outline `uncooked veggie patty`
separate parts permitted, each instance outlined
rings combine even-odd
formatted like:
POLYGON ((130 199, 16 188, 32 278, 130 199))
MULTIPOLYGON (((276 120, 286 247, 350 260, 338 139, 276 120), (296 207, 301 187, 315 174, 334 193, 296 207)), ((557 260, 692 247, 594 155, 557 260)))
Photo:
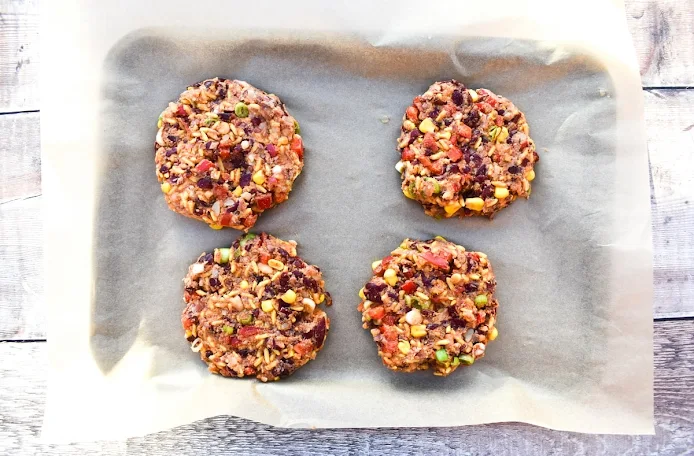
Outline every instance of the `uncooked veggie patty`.
POLYGON ((469 365, 484 355, 488 342, 495 339, 498 333, 495 325, 498 303, 494 296, 496 281, 487 256, 480 252, 468 252, 461 246, 438 237, 432 240, 420 241, 407 239, 387 257, 372 264, 374 275, 359 292, 362 302, 357 307, 362 314, 363 328, 369 329, 385 366, 396 371, 411 372, 419 370, 433 369, 435 375, 446 376, 462 365, 469 365))
POLYGON ((319 267, 308 264, 297 256, 295 241, 284 241, 263 233, 258 235, 248 234, 236 240, 230 248, 215 249, 213 253, 204 253, 190 267, 186 277, 184 298, 187 305, 182 315, 182 322, 187 340, 213 373, 229 377, 255 376, 262 381, 272 381, 288 375, 314 358, 323 345, 330 326, 329 318, 319 305, 331 305, 331 298, 325 287, 319 267))
POLYGON ((246 231, 253 226, 261 213, 287 199, 295 179, 303 169, 303 145, 298 125, 278 97, 258 89, 243 81, 214 78, 206 80, 191 87, 182 93, 178 101, 170 103, 160 116, 155 144, 155 159, 157 175, 168 206, 174 211, 189 217, 201 220, 216 229, 230 227, 246 231))
POLYGON ((473 90, 454 80, 433 83, 423 95, 415 97, 412 104, 406 111, 398 144, 401 159, 395 167, 401 173, 403 193, 409 198, 419 201, 429 216, 442 217, 482 215, 490 217, 519 197, 530 197, 531 183, 535 176, 534 165, 539 159, 524 115, 508 100, 485 89, 473 90))

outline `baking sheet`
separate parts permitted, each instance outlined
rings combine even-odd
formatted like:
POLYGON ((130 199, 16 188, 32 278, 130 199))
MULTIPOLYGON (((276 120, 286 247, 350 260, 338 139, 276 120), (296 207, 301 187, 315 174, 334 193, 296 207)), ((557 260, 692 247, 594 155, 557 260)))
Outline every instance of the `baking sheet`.
MULTIPOLYGON (((42 64, 45 72, 42 117, 44 188, 47 200, 47 294, 50 298, 50 383, 43 437, 52 441, 119 438, 152 432, 213 415, 230 414, 286 427, 448 426, 519 420, 556 429, 602 433, 652 433, 651 255, 647 165, 639 79, 620 3, 590 1, 576 7, 573 23, 598 6, 612 27, 558 27, 556 13, 542 10, 543 2, 514 3, 493 13, 408 16, 419 3, 400 1, 398 9, 357 2, 327 11, 308 1, 291 14, 263 3, 252 6, 233 3, 225 11, 199 17, 184 13, 181 2, 168 2, 165 12, 154 2, 134 18, 100 2, 75 2, 63 11, 44 11, 42 64), (152 146, 159 112, 189 84, 214 76, 241 79, 280 97, 301 124, 306 150, 306 165, 288 201, 264 214, 254 229, 299 242, 299 254, 322 269, 335 303, 328 311, 332 322, 326 345, 317 358, 288 379, 270 384, 212 376, 183 338, 180 323, 183 275, 201 251, 229 245, 239 233, 233 230, 215 231, 167 210, 154 173, 152 146), (531 200, 516 202, 493 219, 434 220, 399 192, 395 145, 403 110, 434 81, 451 78, 507 96, 526 113, 541 158, 531 200), (425 239, 438 235, 489 255, 498 278, 499 336, 481 361, 444 379, 427 373, 397 374, 382 367, 369 333, 361 328, 357 292, 371 274, 370 262, 386 255, 406 237, 425 239), (269 19, 262 27, 248 27, 242 11, 269 19), (57 20, 79 21, 84 26, 72 28, 57 20)), ((439 11, 458 11, 460 4, 442 2, 439 11)))

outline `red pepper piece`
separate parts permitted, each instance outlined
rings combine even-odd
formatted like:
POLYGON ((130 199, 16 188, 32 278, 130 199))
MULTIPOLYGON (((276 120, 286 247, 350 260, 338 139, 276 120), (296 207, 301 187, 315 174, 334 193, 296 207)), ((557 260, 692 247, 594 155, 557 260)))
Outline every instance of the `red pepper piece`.
POLYGON ((436 255, 430 252, 426 252, 422 254, 422 258, 433 265, 443 269, 449 269, 449 265, 448 261, 444 258, 436 255))
POLYGON ((271 207, 272 207, 272 203, 273 199, 271 194, 264 194, 262 195, 257 197, 256 200, 256 204, 259 209, 267 209, 271 207))
POLYGON ((401 288, 401 289, 406 292, 404 293, 411 294, 415 292, 417 288, 417 284, 411 280, 404 283, 401 288))
POLYGON ((384 325, 395 325, 399 319, 399 317, 395 314, 387 314, 386 316, 382 318, 382 321, 384 325))
POLYGON ((292 151, 293 151, 298 155, 299 159, 303 159, 303 143, 301 138, 296 136, 292 139, 290 147, 292 151))
POLYGON ((232 214, 228 213, 224 213, 221 217, 220 220, 220 224, 223 226, 230 226, 232 219, 232 214))
POLYGON ((295 352, 302 356, 310 352, 313 348, 313 342, 309 340, 305 340, 295 345, 293 348, 295 352))
POLYGON ((438 144, 437 144, 435 136, 431 133, 426 133, 424 136, 422 144, 425 149, 433 153, 437 151, 438 149, 438 144))
POLYGON ((427 156, 421 156, 417 158, 425 168, 429 169, 433 174, 437 175, 442 173, 442 164, 437 160, 436 162, 432 162, 427 156))
POLYGON ((460 124, 458 128, 458 134, 462 137, 468 139, 470 139, 472 135, 472 129, 468 126, 464 124, 460 124))
POLYGON ((184 117, 188 115, 182 104, 179 104, 176 113, 176 115, 180 117, 184 117))
POLYGON ((463 156, 463 155, 459 148, 454 146, 453 146, 448 150, 447 154, 450 160, 454 162, 458 162, 463 156))
POLYGON ((405 148, 402 152, 401 156, 402 160, 409 161, 413 159, 414 159, 415 155, 413 151, 408 148, 405 148))
POLYGON ((259 333, 262 332, 262 328, 254 326, 242 326, 238 331, 238 336, 241 337, 247 337, 254 336, 259 333))
POLYGON ((206 159, 204 159, 196 166, 196 170, 199 172, 205 172, 207 171, 215 165, 210 161, 206 159))
POLYGON ((370 318, 374 320, 378 320, 382 319, 385 315, 385 309, 382 305, 377 307, 372 307, 368 309, 367 313, 370 318))
POLYGON ((417 122, 419 113, 417 108, 414 106, 409 106, 406 111, 406 118, 413 122, 417 122))

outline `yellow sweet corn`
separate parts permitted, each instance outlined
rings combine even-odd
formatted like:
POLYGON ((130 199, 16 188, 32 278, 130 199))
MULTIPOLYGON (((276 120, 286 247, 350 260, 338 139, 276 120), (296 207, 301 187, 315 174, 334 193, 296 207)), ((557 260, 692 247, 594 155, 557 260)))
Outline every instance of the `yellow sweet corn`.
POLYGON ((468 198, 465 200, 465 204, 466 208, 467 208, 474 211, 481 211, 484 205, 484 201, 480 198, 474 197, 476 198, 468 198))
POLYGON ((268 313, 272 311, 273 309, 273 300, 263 300, 261 303, 261 307, 264 312, 268 313))
POLYGON ((296 293, 292 290, 290 289, 280 297, 285 302, 289 304, 293 304, 296 300, 296 293))
POLYGON ((431 118, 426 118, 421 122, 419 126, 419 130, 423 133, 431 133, 435 131, 435 126, 431 118))
POLYGON ((412 336, 416 338, 421 338, 425 336, 426 336, 427 332, 426 327, 423 325, 414 325, 413 327, 412 325, 410 331, 412 336))
POLYGON ((387 283, 391 286, 395 286, 397 282, 397 274, 395 270, 391 269, 387 269, 384 273, 384 278, 387 283))
POLYGON ((494 196, 494 197, 498 199, 502 199, 508 197, 509 195, 509 191, 507 188, 503 187, 495 187, 494 196))

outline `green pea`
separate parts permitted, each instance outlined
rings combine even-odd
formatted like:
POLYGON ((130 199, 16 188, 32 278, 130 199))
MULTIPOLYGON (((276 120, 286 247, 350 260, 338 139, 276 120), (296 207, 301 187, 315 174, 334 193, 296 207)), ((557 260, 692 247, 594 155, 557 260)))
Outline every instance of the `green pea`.
POLYGON ((218 250, 220 254, 220 258, 219 262, 222 263, 226 263, 229 261, 230 255, 230 249, 228 248, 220 248, 218 250))
POLYGON ((479 295, 475 297, 475 304, 478 308, 482 308, 483 307, 488 303, 488 299, 486 295, 479 295))
POLYGON ((463 355, 459 357, 461 363, 465 364, 466 365, 470 365, 474 363, 474 357, 470 355, 463 355))
POLYGON ((235 105, 234 111, 237 117, 244 118, 249 115, 249 111, 248 107, 245 103, 241 102, 240 102, 235 105))
POLYGON ((295 119, 294 124, 294 133, 297 134, 301 134, 301 129, 299 124, 295 119))
POLYGON ((454 358, 452 362, 452 366, 456 366, 460 364, 460 359, 458 358, 454 358))
POLYGON ((248 314, 244 314, 240 316, 239 321, 240 323, 244 325, 248 325, 252 323, 253 321, 253 317, 250 313, 248 314))
POLYGON ((234 333, 234 327, 226 325, 224 325, 222 329, 225 334, 230 335, 234 333))
POLYGON ((444 241, 445 243, 446 239, 443 236, 438 235, 433 238, 437 240, 444 241))
POLYGON ((449 358, 446 350, 442 348, 443 349, 439 349, 436 351, 436 355, 437 361, 442 363, 447 361, 449 358))

